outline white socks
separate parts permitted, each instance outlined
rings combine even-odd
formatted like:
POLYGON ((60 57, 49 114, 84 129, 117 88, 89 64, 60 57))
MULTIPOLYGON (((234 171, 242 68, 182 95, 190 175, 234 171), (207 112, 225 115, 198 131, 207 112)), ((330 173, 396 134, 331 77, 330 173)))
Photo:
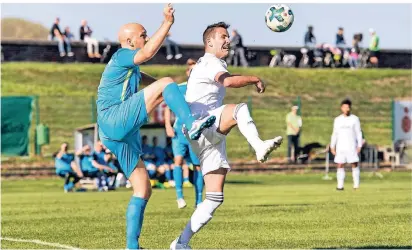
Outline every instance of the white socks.
POLYGON ((360 171, 359 166, 355 168, 352 168, 353 184, 353 188, 357 189, 358 187, 359 189, 360 179, 360 171))
MULTIPOLYGON (((357 168, 352 168, 353 186, 355 189, 359 188, 360 180, 360 171, 359 167, 355 167, 357 168)), ((337 188, 341 189, 344 186, 345 172, 344 168, 338 168, 337 171, 337 188)))
POLYGON ((342 189, 344 186, 345 172, 344 168, 338 168, 337 171, 337 188, 342 189))
POLYGON ((233 117, 237 122, 238 127, 243 136, 245 137, 250 144, 255 150, 263 143, 261 139, 259 138, 259 134, 256 127, 254 122, 250 115, 247 105, 245 103, 241 103, 236 106, 233 116, 233 117))

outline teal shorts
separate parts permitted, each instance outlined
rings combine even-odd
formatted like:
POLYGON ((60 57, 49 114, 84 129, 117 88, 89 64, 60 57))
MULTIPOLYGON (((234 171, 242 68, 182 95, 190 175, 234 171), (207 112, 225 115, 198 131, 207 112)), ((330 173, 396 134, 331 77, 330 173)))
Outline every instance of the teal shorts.
POLYGON ((97 121, 99 128, 99 136, 102 143, 115 155, 119 162, 121 170, 122 170, 128 179, 137 166, 139 159, 143 154, 141 144, 140 127, 147 123, 148 119, 143 90, 133 94, 130 98, 129 98, 121 103, 102 110, 98 111, 98 117, 97 121))

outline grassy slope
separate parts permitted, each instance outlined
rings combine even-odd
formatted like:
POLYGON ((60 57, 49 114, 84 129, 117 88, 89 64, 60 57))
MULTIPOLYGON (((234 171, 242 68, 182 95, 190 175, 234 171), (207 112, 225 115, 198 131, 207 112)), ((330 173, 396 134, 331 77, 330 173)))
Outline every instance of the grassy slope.
MULTIPOLYGON (((251 95, 253 99, 253 114, 254 118, 263 138, 285 133, 285 116, 296 97, 301 96, 303 106, 302 111, 304 124, 302 138, 303 143, 315 142, 328 143, 331 133, 333 117, 339 114, 339 103, 343 97, 350 97, 354 104, 354 113, 359 116, 367 139, 370 143, 383 145, 391 142, 391 121, 390 102, 392 98, 411 96, 411 75, 409 70, 394 70, 386 69, 353 71, 324 69, 325 70, 266 68, 260 67, 247 69, 232 69, 234 73, 259 75, 268 85, 267 90, 264 95, 257 95, 253 87, 227 90, 226 103, 246 102, 251 95)), ((104 65, 80 64, 65 64, 10 63, 2 65, 2 95, 40 95, 41 121, 51 127, 51 145, 44 147, 44 152, 49 155, 63 141, 73 142, 73 129, 91 122, 91 98, 96 95, 96 91, 104 65)), ((253 157, 249 150, 246 142, 237 130, 228 137, 228 153, 231 158, 249 158, 253 157)), ((177 66, 143 66, 142 70, 156 77, 171 76, 178 81, 184 81, 184 68, 177 66)), ((284 155, 287 148, 283 147, 277 154, 284 155)))
MULTIPOLYGON (((355 192, 351 190, 351 178, 346 178, 346 190, 342 192, 334 191, 335 181, 322 181, 319 175, 310 174, 294 175, 230 175, 225 186, 225 201, 209 224, 193 238, 192 247, 197 248, 229 249, 238 248, 269 248, 273 249, 316 248, 412 248, 410 173, 386 173, 383 179, 361 175, 361 189, 355 192)), ((34 180, 2 181, 2 237, 38 240, 63 244, 83 248, 102 248, 119 249, 125 247, 125 211, 131 192, 123 189, 115 192, 105 193, 90 192, 62 194, 62 180, 54 180, 34 180)), ((188 206, 185 210, 177 210, 174 190, 155 190, 146 210, 144 226, 141 237, 141 243, 144 248, 165 249, 180 232, 193 212, 192 204, 194 200, 193 188, 184 190, 188 206)), ((2 241, 2 248, 49 248, 40 245, 2 241)))

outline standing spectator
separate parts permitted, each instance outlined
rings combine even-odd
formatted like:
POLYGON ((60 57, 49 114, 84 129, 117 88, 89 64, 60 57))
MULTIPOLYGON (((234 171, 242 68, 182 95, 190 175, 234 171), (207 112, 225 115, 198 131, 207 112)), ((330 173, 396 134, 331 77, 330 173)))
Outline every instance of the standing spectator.
POLYGON ((308 26, 308 31, 305 33, 304 42, 305 47, 314 47, 316 44, 316 38, 313 33, 313 26, 308 26))
POLYGON ((288 162, 292 162, 293 160, 296 164, 299 147, 299 140, 300 132, 302 125, 302 121, 301 117, 297 114, 299 107, 295 105, 291 108, 291 112, 287 114, 286 119, 287 130, 288 144, 288 162), (294 149, 294 154, 292 158, 291 153, 292 145, 294 149))
POLYGON ((179 59, 183 56, 182 55, 179 50, 177 43, 176 43, 170 39, 171 33, 169 32, 166 37, 164 42, 165 48, 166 46, 166 51, 167 55, 166 58, 167 60, 171 60, 173 58, 172 47, 172 45, 175 53, 175 59, 179 59))
POLYGON ((245 55, 245 49, 243 45, 242 38, 240 35, 237 31, 238 30, 232 30, 232 35, 231 42, 230 46, 232 51, 229 56, 228 60, 228 64, 231 64, 232 58, 233 60, 233 66, 238 66, 238 61, 240 57, 240 62, 243 67, 248 67, 248 63, 246 58, 245 55))
POLYGON ((344 33, 344 30, 341 26, 340 28, 339 26, 338 31, 336 35, 336 47, 341 48, 343 48, 345 45, 346 44, 343 33, 344 33))
POLYGON ((355 34, 353 38, 351 51, 350 54, 349 60, 348 62, 351 68, 351 69, 355 69, 358 67, 358 63, 360 51, 360 45, 359 45, 362 39, 362 34, 360 33, 356 34, 355 34))
POLYGON ((72 42, 70 41, 74 40, 74 36, 72 32, 70 31, 70 27, 66 26, 65 29, 64 34, 69 41, 72 42))
POLYGON ((101 58, 101 55, 99 53, 99 44, 97 40, 97 39, 91 37, 92 31, 88 25, 86 20, 82 20, 81 22, 80 33, 80 40, 84 41, 87 45, 87 49, 88 57, 91 58, 95 58, 93 57, 100 58, 101 58), (93 50, 93 45, 94 47, 94 53, 93 50))
POLYGON ((65 50, 64 45, 66 42, 67 54, 70 58, 71 57, 75 54, 71 51, 71 47, 69 39, 62 33, 59 26, 60 20, 59 18, 56 18, 54 23, 50 31, 50 34, 51 40, 57 39, 58 43, 58 47, 59 51, 61 57, 64 57, 66 54, 65 50))
POLYGON ((371 38, 369 47, 370 55, 370 64, 371 62, 372 66, 377 67, 378 65, 379 60, 380 56, 379 39, 380 38, 376 35, 376 31, 374 29, 370 28, 369 31, 371 38))

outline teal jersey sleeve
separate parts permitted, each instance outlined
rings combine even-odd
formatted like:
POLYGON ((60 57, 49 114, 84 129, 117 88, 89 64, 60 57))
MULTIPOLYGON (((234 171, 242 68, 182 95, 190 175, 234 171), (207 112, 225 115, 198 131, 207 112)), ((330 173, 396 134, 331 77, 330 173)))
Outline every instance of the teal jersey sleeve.
POLYGON ((141 78, 140 70, 139 66, 134 64, 134 57, 139 50, 132 50, 121 48, 114 54, 109 62, 106 66, 101 78, 99 87, 98 88, 97 107, 100 111, 122 102, 128 99, 132 95, 138 91, 141 78))

